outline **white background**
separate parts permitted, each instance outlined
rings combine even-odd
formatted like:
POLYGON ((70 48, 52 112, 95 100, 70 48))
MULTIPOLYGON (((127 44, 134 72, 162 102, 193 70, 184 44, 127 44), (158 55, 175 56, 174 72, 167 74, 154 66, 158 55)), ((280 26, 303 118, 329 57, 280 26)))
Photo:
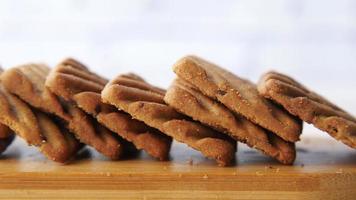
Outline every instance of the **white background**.
MULTIPOLYGON (((159 1, 147 0, 98 0, 0 0, 0 64, 5 68, 28 62, 45 62, 53 66, 62 59, 69 56, 77 58, 99 73, 110 78, 122 72, 137 72, 149 81, 162 87, 167 87, 174 76, 170 68, 176 60, 187 54, 196 54, 214 62, 244 77, 256 81, 261 73, 272 68, 289 74, 356 115, 356 1, 350 0, 329 1, 325 0, 221 0, 212 1, 206 0, 163 0, 159 1)), ((317 131, 307 126, 308 133, 317 131)))

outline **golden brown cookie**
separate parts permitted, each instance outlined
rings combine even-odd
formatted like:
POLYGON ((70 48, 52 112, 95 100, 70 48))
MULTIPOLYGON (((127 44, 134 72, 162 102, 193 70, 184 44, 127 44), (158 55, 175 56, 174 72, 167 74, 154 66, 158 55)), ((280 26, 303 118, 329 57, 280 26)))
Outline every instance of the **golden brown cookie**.
POLYGON ((148 125, 157 129, 179 141, 184 143, 197 150, 202 152, 202 154, 209 158, 215 159, 219 165, 224 166, 231 164, 235 156, 236 146, 236 141, 232 140, 231 138, 206 127, 197 122, 192 121, 185 116, 178 113, 171 107, 164 103, 164 90, 160 89, 149 84, 141 79, 128 75, 124 75, 118 77, 107 84, 105 88, 102 92, 102 98, 104 102, 109 103, 128 113, 134 118, 144 122, 148 125))
MULTIPOLYGON (((161 160, 167 159, 169 154, 172 139, 155 129, 151 128, 142 122, 132 119, 132 117, 126 113, 118 110, 118 109, 111 105, 103 103, 101 100, 100 92, 108 81, 104 78, 92 72, 86 67, 84 65, 73 59, 67 59, 57 66, 51 74, 47 81, 47 85, 51 88, 53 92, 67 100, 73 102, 87 113, 95 117, 98 121, 109 129, 125 139, 133 143, 138 149, 142 149, 152 156, 161 160)), ((138 76, 131 74, 130 76, 139 80, 138 76)))
POLYGON ((353 148, 356 148, 356 118, 332 103, 326 99, 305 87, 292 78, 276 72, 269 72, 262 76, 258 85, 258 90, 263 96, 272 100, 283 106, 287 111, 303 120, 328 133, 333 137, 338 140, 353 148))
POLYGON ((223 104, 229 109, 235 113, 240 114, 253 122, 274 133, 287 141, 293 142, 298 141, 302 130, 302 125, 301 121, 295 118, 285 111, 279 108, 268 100, 259 95, 255 84, 247 80, 241 78, 225 70, 214 64, 195 56, 186 56, 175 63, 173 68, 178 77, 188 82, 196 87, 199 91, 213 99, 217 100, 223 104))
POLYGON ((176 79, 167 91, 164 99, 166 103, 174 108, 179 112, 191 117, 198 121, 230 136, 235 139, 259 150, 285 164, 293 164, 296 155, 294 143, 287 142, 276 135, 252 123, 240 115, 233 113, 223 105, 204 95, 187 82, 181 79, 176 79))
POLYGON ((48 66, 41 64, 27 64, 7 70, 1 75, 2 82, 5 88, 11 93, 16 95, 29 104, 34 107, 45 112, 55 115, 64 121, 65 127, 69 129, 80 141, 92 147, 104 155, 114 160, 121 158, 125 152, 125 148, 129 148, 129 146, 123 139, 119 138, 109 130, 99 124, 98 122, 78 108, 70 103, 62 100, 49 90, 45 85, 46 78, 50 70, 48 66))
MULTIPOLYGON (((0 125, 0 154, 4 152, 7 148, 13 141, 15 137, 15 136, 12 130, 5 125, 1 124, 0 125)), ((0 74, 3 73, 3 70, 0 66, 0 74)))
POLYGON ((76 154, 80 147, 79 142, 65 129, 54 119, 43 113, 31 108, 24 102, 15 96, 11 94, 2 86, 0 86, 0 122, 10 127, 15 133, 21 137, 30 145, 37 146, 45 156, 54 161, 63 163, 67 161, 76 154))

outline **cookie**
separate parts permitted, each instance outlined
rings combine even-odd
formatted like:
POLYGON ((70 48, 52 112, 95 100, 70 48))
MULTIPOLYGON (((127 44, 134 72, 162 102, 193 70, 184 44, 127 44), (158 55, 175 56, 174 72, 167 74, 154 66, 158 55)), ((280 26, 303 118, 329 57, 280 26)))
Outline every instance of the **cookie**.
MULTIPOLYGON (((1 124, 0 125, 0 154, 4 152, 7 148, 13 141, 15 137, 15 136, 12 130, 5 125, 1 124)), ((3 70, 0 66, 0 74, 3 73, 3 70)))
POLYGON ((292 114, 322 130, 328 133, 333 137, 338 140, 353 148, 356 148, 356 118, 318 94, 310 90, 292 78, 277 72, 269 72, 264 74, 260 80, 258 85, 258 89, 261 95, 272 100, 281 105, 292 114))
MULTIPOLYGON (((120 136, 134 144, 136 148, 145 150, 150 155, 160 160, 164 160, 168 158, 171 145, 172 139, 159 131, 148 126, 142 122, 135 120, 128 114, 119 110, 113 106, 102 102, 100 94, 105 85, 108 81, 104 78, 92 72, 86 67, 84 65, 73 59, 67 59, 57 66, 51 74, 46 83, 53 92, 65 99, 73 102, 87 113, 93 116, 103 125, 120 136)), ((130 74, 131 78, 139 79, 141 78, 133 74, 130 74)))
POLYGON ((125 148, 130 148, 129 144, 98 123, 95 119, 85 113, 80 109, 70 103, 63 100, 58 97, 47 88, 45 86, 45 82, 50 70, 48 66, 41 64, 27 64, 7 70, 1 75, 1 79, 4 86, 7 90, 32 106, 40 110, 56 116, 64 122, 64 126, 68 129, 83 143, 91 146, 99 152, 111 159, 114 160, 121 158, 125 152, 125 148))
POLYGON ((80 148, 79 142, 65 129, 54 119, 47 115, 32 108, 15 96, 10 93, 1 85, 0 88, 0 122, 8 126, 18 135, 26 141, 29 145, 33 145, 39 148, 42 153, 48 158, 54 161, 63 163, 66 162, 75 155, 80 148))
POLYGON ((148 125, 155 128, 172 137, 176 140, 185 144, 199 151, 205 156, 209 158, 215 159, 220 166, 225 166, 231 164, 235 156, 236 148, 236 142, 229 137, 213 130, 189 119, 188 117, 177 112, 171 107, 166 104, 163 99, 165 94, 164 90, 160 89, 149 84, 141 79, 127 75, 122 75, 108 83, 102 93, 102 98, 104 102, 111 104, 128 113, 134 118, 144 122, 148 125))
POLYGON ((201 92, 211 98, 220 102, 232 111, 245 117, 249 120, 274 133, 287 141, 292 142, 298 141, 302 130, 302 122, 285 111, 273 104, 268 100, 259 95, 255 84, 247 80, 241 78, 216 65, 196 56, 186 56, 175 63, 173 69, 176 74, 182 79, 193 85, 201 92))
POLYGON ((0 154, 4 152, 7 148, 13 141, 15 137, 15 136, 11 129, 10 129, 6 126, 2 124, 0 124, 0 154))
POLYGON ((202 123, 230 136, 238 141, 245 143, 249 146, 255 148, 285 164, 291 164, 294 162, 296 155, 294 143, 288 142, 285 141, 276 135, 256 125, 240 115, 233 113, 223 105, 204 95, 187 82, 181 79, 176 79, 167 91, 164 99, 166 103, 174 108, 179 112, 184 114, 202 123))

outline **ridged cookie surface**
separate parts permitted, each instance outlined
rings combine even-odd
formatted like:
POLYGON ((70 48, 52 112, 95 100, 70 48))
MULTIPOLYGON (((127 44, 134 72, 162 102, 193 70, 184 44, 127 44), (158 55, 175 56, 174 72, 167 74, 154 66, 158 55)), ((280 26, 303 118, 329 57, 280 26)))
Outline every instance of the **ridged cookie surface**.
POLYGON ((79 62, 73 59, 67 59, 58 65, 53 71, 47 81, 48 87, 55 93, 65 99, 74 103, 83 110, 94 117, 103 125, 120 136, 121 137, 134 144, 136 148, 145 150, 149 154, 157 159, 164 160, 168 158, 172 140, 171 138, 163 134, 159 131, 148 126, 142 122, 135 120, 128 114, 119 110, 112 105, 103 103, 101 100, 100 94, 105 85, 108 81, 104 78, 90 71, 89 69, 79 62))
POLYGON ((214 64, 196 56, 186 56, 175 63, 173 69, 178 76, 192 85, 205 95, 222 103, 233 112, 241 115, 245 117, 249 120, 274 133, 287 141, 294 142, 298 141, 302 130, 302 124, 300 120, 294 117, 287 112, 273 104, 270 101, 259 95, 255 84, 249 81, 239 77, 224 69, 214 64))
POLYGON ((274 72, 269 72, 262 76, 258 85, 259 92, 264 96, 276 102, 281 105, 292 114, 322 130, 328 133, 333 137, 338 140, 353 148, 356 148, 356 118, 318 94, 310 90, 292 78, 280 73, 274 72))
POLYGON ((104 102, 109 103, 128 113, 134 118, 144 122, 148 125, 155 128, 172 137, 176 140, 185 144, 199 151, 204 155, 209 158, 215 159, 219 165, 224 166, 229 165, 234 160, 236 148, 236 142, 224 135, 202 125, 198 122, 194 122, 185 116, 177 112, 171 107, 166 104, 163 99, 164 97, 165 91, 159 88, 153 86, 144 81, 140 77, 129 75, 121 75, 107 84, 105 88, 102 92, 102 98, 104 102))
POLYGON ((51 160, 64 163, 66 162, 75 155, 80 146, 78 142, 67 130, 62 128, 61 124, 54 119, 47 115, 30 107, 24 102, 14 95, 10 93, 2 86, 0 86, 0 122, 8 126, 18 135, 26 141, 29 145, 33 145, 39 148, 42 153, 51 160))
POLYGON ((45 82, 50 70, 48 66, 41 64, 26 64, 6 70, 1 77, 3 84, 8 91, 16 95, 24 101, 36 108, 54 115, 58 117, 64 121, 63 125, 68 129, 82 142, 92 147, 104 155, 114 160, 122 157, 126 146, 125 142, 107 129, 101 126, 98 122, 71 103, 61 99, 55 94, 45 87, 45 82))
POLYGON ((196 120, 230 136, 238 141, 248 144, 249 146, 257 149, 285 164, 293 164, 296 155, 294 143, 286 142, 278 136, 260 127, 249 121, 240 115, 234 114, 227 108, 218 102, 204 95, 187 82, 181 79, 176 79, 171 85, 164 98, 165 102, 180 112, 196 120))

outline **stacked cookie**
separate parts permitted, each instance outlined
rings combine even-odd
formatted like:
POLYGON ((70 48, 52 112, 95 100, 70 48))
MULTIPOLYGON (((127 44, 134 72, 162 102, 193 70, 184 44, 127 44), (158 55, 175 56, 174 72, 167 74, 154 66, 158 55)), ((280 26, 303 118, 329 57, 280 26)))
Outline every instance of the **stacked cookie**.
MULTIPOLYGON (((116 136, 130 144, 137 149, 142 149, 152 156, 158 159, 163 160, 167 160, 171 144, 171 138, 139 121, 134 119, 128 114, 117 109, 112 105, 104 103, 101 99, 101 93, 108 81, 104 78, 92 72, 82 64, 72 59, 67 59, 58 65, 49 75, 46 81, 46 86, 59 98, 69 103, 78 109, 80 109, 93 118, 95 118, 95 123, 99 123, 114 134, 116 136)), ((112 138, 104 138, 102 145, 103 147, 108 146, 108 142, 117 141, 112 138)), ((120 144, 116 144, 112 146, 117 148, 120 144)), ((103 138, 103 136, 99 136, 99 138, 103 138)), ((90 143, 85 143, 90 145, 90 143)))
POLYGON ((318 95, 312 92, 291 78, 275 72, 269 72, 262 77, 258 85, 237 76, 210 62, 195 56, 187 56, 175 63, 173 69, 177 76, 167 91, 152 85, 136 74, 122 74, 110 81, 92 71, 81 63, 73 59, 65 59, 52 70, 44 64, 28 64, 12 68, 1 74, 0 97, 0 151, 4 151, 13 139, 12 130, 30 144, 38 147, 42 153, 52 160, 60 162, 68 162, 86 144, 112 160, 119 159, 126 155, 142 150, 158 160, 168 160, 172 138, 200 152, 206 157, 214 160, 221 166, 230 165, 234 160, 238 142, 245 143, 284 164, 292 164, 296 158, 295 142, 297 142, 302 131, 302 120, 313 124, 351 147, 356 148, 356 119, 349 114, 318 95))
POLYGON ((229 137, 219 133, 219 132, 205 126, 198 122, 192 120, 188 117, 178 112, 172 107, 164 103, 165 91, 149 84, 136 75, 120 75, 107 84, 102 92, 102 100, 107 103, 113 105, 118 109, 128 113, 134 118, 143 122, 149 126, 154 128, 169 136, 173 137, 177 141, 182 142, 199 151, 204 155, 209 158, 215 159, 219 165, 224 166, 230 164, 234 158, 236 147, 236 142, 229 137))
POLYGON ((258 87, 260 94, 284 107, 288 112, 308 123, 313 125, 319 129, 326 132, 331 136, 352 148, 356 148, 356 118, 318 94, 310 90, 292 78, 277 72, 268 72, 262 76, 259 82, 258 87))
POLYGON ((65 162, 74 156, 75 154, 82 146, 74 136, 65 128, 63 123, 54 117, 41 111, 25 102, 18 96, 12 92, 18 92, 22 94, 22 92, 30 92, 23 95, 34 101, 38 100, 38 97, 49 99, 55 99, 55 97, 45 93, 44 85, 35 85, 45 80, 42 75, 47 73, 50 69, 43 65, 37 65, 36 67, 32 67, 32 65, 27 65, 16 68, 14 68, 1 74, 2 77, 0 91, 0 122, 7 126, 26 141, 29 145, 33 145, 39 148, 42 153, 52 160, 60 162, 65 162), (27 81, 23 79, 28 72, 29 77, 36 83, 30 85, 27 81), (19 76, 18 77, 12 76, 18 72, 19 76))
POLYGON ((245 143, 251 147, 255 148, 285 164, 293 164, 296 155, 294 142, 298 141, 302 128, 302 122, 258 94, 256 85, 233 74, 225 70, 214 64, 195 56, 188 56, 178 61, 173 68, 178 77, 172 84, 168 90, 164 100, 168 104, 181 113, 183 113, 195 120, 231 137, 237 141, 245 143))
POLYGON ((2 74, 1 79, 4 91, 9 97, 4 99, 9 100, 0 111, 9 111, 1 115, 6 119, 0 121, 8 126, 31 145, 38 146, 47 157, 55 161, 66 162, 85 144, 92 147, 110 159, 115 160, 140 149, 144 149, 153 156, 162 160, 168 157, 171 139, 146 125, 133 119, 126 114, 118 111, 109 105, 101 103, 100 96, 101 89, 107 81, 103 78, 90 72, 80 63, 72 59, 62 61, 51 73, 48 66, 41 64, 29 64, 11 68, 2 74), (52 151, 62 155, 60 159, 52 154, 52 151), (16 100, 18 104, 12 103, 12 99, 16 100), (45 124, 40 119, 45 117, 45 124), (49 146, 45 150, 41 146, 49 146), (70 149, 74 151, 64 153, 70 149), (64 136, 70 135, 70 139, 64 136))

